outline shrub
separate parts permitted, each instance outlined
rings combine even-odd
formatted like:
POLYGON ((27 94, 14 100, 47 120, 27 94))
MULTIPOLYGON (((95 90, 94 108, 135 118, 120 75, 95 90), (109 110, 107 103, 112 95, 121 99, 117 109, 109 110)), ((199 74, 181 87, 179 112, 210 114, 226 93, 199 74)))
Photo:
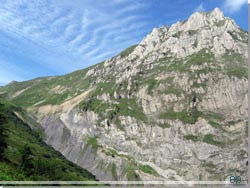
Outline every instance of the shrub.
POLYGON ((188 134, 190 135, 185 135, 184 138, 188 140, 191 140, 195 142, 199 141, 199 137, 194 135, 188 134))
POLYGON ((140 164, 139 169, 145 173, 151 174, 155 176, 158 176, 158 174, 151 166, 147 165, 141 165, 140 164))
POLYGON ((204 136, 203 141, 204 142, 208 143, 209 144, 218 146, 222 147, 224 145, 222 144, 224 143, 220 142, 214 140, 214 135, 210 134, 208 134, 204 136))

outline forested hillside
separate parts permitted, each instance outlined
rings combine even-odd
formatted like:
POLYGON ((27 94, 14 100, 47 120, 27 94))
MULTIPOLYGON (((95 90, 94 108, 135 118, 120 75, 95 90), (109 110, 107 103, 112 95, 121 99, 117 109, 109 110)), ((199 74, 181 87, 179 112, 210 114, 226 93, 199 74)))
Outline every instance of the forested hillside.
POLYGON ((31 129, 27 123, 31 122, 31 118, 28 117, 22 109, 0 98, 0 181, 11 181, 23 180, 27 181, 32 180, 37 180, 41 181, 54 180, 58 181, 61 180, 73 181, 95 180, 95 177, 87 171, 68 161, 59 153, 42 141, 42 135, 35 126, 31 129))

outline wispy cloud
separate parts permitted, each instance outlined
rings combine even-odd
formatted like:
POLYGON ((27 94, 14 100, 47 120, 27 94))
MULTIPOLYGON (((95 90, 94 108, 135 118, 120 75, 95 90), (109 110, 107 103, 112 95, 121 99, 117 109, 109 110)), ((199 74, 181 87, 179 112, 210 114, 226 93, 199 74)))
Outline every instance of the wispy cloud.
POLYGON ((202 3, 197 7, 196 7, 194 11, 197 12, 204 12, 205 10, 204 4, 202 3))
POLYGON ((238 11, 245 5, 247 5, 247 0, 225 0, 224 5, 225 10, 231 13, 237 12, 238 11))
MULTIPOLYGON (((55 62, 51 63, 50 57, 43 57, 49 54, 54 54, 56 58, 62 54, 70 59, 72 57, 79 60, 77 62, 88 62, 89 65, 98 59, 109 57, 122 50, 127 45, 132 45, 127 42, 133 40, 139 42, 142 38, 147 26, 147 16, 144 14, 139 14, 147 7, 147 3, 141 3, 128 0, 119 0, 96 4, 96 6, 92 6, 93 2, 88 0, 80 1, 75 1, 75 5, 68 6, 68 1, 57 1, 39 0, 35 1, 23 0, 3 0, 0 9, 0 33, 15 39, 22 40, 34 48, 43 49, 40 55, 26 52, 16 47, 5 45, 5 48, 13 48, 24 55, 34 59, 34 64, 39 60, 43 62, 43 66, 53 67, 55 62)), ((68 67, 70 71, 75 65, 63 59, 58 59, 57 68, 62 70, 62 67, 68 67)))

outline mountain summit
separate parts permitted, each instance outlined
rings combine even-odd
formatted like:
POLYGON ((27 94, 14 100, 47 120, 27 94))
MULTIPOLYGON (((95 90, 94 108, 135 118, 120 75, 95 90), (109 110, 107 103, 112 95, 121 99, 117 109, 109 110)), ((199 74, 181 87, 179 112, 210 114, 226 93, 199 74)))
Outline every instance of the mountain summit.
POLYGON ((137 48, 136 52, 143 57, 149 53, 154 53, 159 52, 164 53, 168 53, 169 56, 173 54, 179 57, 184 57, 197 52, 204 48, 208 48, 217 55, 220 55, 224 53, 228 50, 232 50, 238 53, 246 53, 246 49, 242 50, 238 45, 234 45, 235 42, 246 42, 247 40, 245 32, 240 29, 232 19, 224 17, 220 9, 216 8, 211 12, 205 13, 201 13, 197 12, 190 16, 187 21, 178 22, 170 27, 163 27, 154 29, 139 45, 140 47, 137 48), (144 48, 145 45, 148 48, 144 48))
POLYGON ((209 181, 218 180, 224 180, 233 173, 246 179, 247 137, 247 33, 238 26, 232 19, 225 17, 217 7, 211 12, 196 12, 184 21, 178 22, 169 27, 156 28, 137 45, 132 46, 114 57, 84 70, 80 70, 64 76, 41 78, 29 81, 11 84, 0 88, 0 92, 4 94, 8 100, 26 109, 30 116, 39 122, 45 135, 45 141, 61 153, 68 159, 93 173, 99 180, 205 180, 209 181))

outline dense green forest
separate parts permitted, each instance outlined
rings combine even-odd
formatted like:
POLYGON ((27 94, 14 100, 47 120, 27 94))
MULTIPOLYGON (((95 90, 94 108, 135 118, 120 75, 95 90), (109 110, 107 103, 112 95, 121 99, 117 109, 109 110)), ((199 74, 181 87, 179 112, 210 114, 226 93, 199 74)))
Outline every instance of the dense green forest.
POLYGON ((96 179, 92 174, 69 161, 51 147, 42 141, 42 134, 40 134, 28 125, 20 115, 24 115, 25 113, 22 109, 1 98, 0 99, 0 181, 64 181, 92 181, 96 179))

